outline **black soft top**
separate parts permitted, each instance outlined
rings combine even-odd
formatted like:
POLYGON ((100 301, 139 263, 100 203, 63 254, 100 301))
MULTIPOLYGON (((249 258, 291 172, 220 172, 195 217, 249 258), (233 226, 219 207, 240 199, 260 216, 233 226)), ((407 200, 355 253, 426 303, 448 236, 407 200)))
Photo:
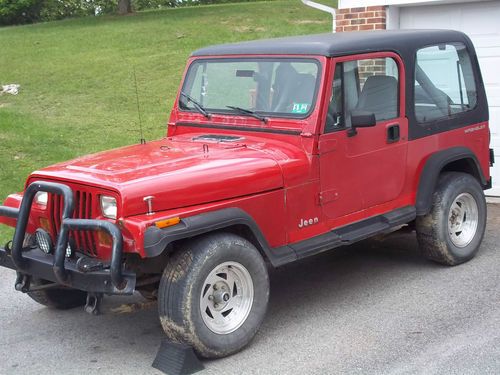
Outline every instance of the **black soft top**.
POLYGON ((461 32, 449 30, 381 30, 375 31, 329 33, 269 39, 211 46, 199 49, 191 54, 195 56, 234 55, 260 54, 264 55, 275 54, 339 56, 356 53, 371 52, 384 50, 399 52, 411 49, 416 49, 424 45, 445 42, 463 42, 467 44, 468 37, 461 32))
POLYGON ((488 109, 487 102, 476 53, 472 42, 464 33, 450 30, 382 30, 378 31, 349 32, 320 34, 250 41, 238 43, 211 46, 197 50, 191 55, 199 57, 242 55, 311 55, 333 57, 383 51, 393 51, 401 57, 405 65, 406 109, 406 115, 409 121, 409 139, 416 139, 444 131, 482 122, 488 121, 488 109), (463 43, 466 47, 470 56, 474 72, 477 94, 477 104, 475 108, 464 113, 458 118, 446 119, 420 125, 415 118, 414 107, 414 90, 412 90, 415 80, 415 55, 417 50, 423 47, 443 43, 463 43))

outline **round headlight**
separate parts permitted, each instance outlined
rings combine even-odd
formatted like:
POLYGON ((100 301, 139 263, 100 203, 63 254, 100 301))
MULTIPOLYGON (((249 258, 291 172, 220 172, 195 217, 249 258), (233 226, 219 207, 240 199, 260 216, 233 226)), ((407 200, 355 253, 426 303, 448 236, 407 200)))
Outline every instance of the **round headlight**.
POLYGON ((45 230, 41 229, 37 229, 35 233, 36 243, 38 246, 44 253, 49 254, 53 251, 53 246, 51 238, 49 234, 45 230))

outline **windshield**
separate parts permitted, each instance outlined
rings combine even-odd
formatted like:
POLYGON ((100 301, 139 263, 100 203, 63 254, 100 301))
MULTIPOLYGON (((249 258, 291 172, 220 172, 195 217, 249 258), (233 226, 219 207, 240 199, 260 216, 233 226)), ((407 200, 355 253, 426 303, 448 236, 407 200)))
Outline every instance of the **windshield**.
POLYGON ((301 58, 237 58, 232 59, 210 59, 196 60, 190 65, 185 79, 179 104, 180 108, 186 110, 198 110, 197 105, 209 113, 222 113, 244 115, 253 115, 257 113, 266 116, 275 116, 301 118, 306 117, 314 107, 319 78, 320 65, 317 60, 301 58))

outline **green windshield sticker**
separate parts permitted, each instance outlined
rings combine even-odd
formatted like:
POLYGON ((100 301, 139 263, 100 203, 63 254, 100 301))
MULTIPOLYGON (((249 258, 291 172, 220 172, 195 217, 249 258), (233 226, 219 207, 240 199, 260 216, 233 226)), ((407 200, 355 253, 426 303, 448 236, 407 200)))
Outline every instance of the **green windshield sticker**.
POLYGON ((307 113, 308 112, 309 104, 305 103, 293 103, 292 113, 301 114, 307 113))

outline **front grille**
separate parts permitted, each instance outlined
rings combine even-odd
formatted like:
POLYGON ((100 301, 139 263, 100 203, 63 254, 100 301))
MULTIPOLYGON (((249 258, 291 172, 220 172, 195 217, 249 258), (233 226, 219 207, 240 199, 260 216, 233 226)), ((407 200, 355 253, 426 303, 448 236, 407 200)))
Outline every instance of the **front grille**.
MULTIPOLYGON (((69 235, 72 245, 76 246, 76 250, 91 256, 97 256, 97 248, 96 243, 98 243, 97 234, 95 231, 70 231, 69 235)), ((80 190, 73 190, 74 196, 74 209, 73 218, 84 219, 91 219, 94 210, 95 198, 92 193, 80 190)), ((52 235, 56 238, 59 233, 64 205, 64 200, 61 195, 53 194, 49 194, 48 209, 52 235)))

